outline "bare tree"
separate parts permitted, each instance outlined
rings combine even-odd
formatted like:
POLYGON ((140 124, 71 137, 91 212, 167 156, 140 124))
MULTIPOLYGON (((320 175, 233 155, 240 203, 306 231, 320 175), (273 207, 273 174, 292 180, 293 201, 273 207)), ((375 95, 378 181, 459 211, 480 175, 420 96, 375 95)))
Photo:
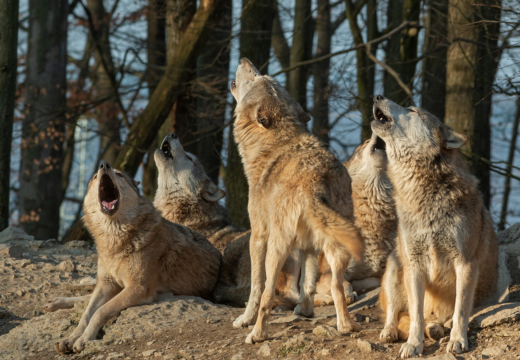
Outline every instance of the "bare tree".
POLYGON ((29 21, 25 107, 24 112, 22 136, 22 154, 20 174, 19 205, 20 225, 24 230, 39 239, 57 238, 59 225, 59 210, 62 200, 61 170, 64 135, 64 126, 66 107, 66 90, 67 28, 68 0, 29 0, 29 21))
POLYGON ((18 0, 0 0, 0 231, 9 226, 9 204, 10 182, 10 169, 11 147, 13 120, 15 104, 15 95, 17 72, 17 50, 18 28, 18 0))

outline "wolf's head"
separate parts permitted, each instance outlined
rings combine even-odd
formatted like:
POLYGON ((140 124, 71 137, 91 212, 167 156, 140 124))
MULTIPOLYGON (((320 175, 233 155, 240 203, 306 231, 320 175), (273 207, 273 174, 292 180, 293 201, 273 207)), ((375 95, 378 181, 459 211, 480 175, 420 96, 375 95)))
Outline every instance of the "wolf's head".
POLYGON ((237 102, 236 112, 236 126, 240 122, 241 127, 246 127, 250 125, 262 131, 269 131, 273 133, 278 133, 290 125, 294 125, 298 128, 305 129, 305 125, 310 119, 309 115, 305 113, 301 106, 291 96, 274 78, 266 75, 261 75, 248 58, 241 58, 236 73, 236 80, 232 82, 230 88, 233 95, 237 102))
POLYGON ((353 177, 357 174, 365 174, 380 170, 385 171, 387 166, 386 144, 380 137, 373 133, 371 138, 367 140, 356 148, 353 154, 345 164, 351 177, 353 177))
POLYGON ((94 214, 105 217, 110 220, 119 219, 130 219, 137 215, 140 196, 137 186, 140 183, 136 182, 127 175, 118 170, 113 168, 107 163, 102 163, 99 168, 98 171, 89 182, 87 193, 84 200, 84 211, 86 216, 94 214))
POLYGON ((442 151, 448 151, 459 148, 466 143, 467 137, 454 131, 430 113, 420 108, 416 107, 404 108, 378 94, 374 99, 373 111, 375 119, 371 124, 373 132, 383 139, 387 145, 387 149, 388 153, 395 152, 401 152, 407 148, 415 154, 436 155, 442 151))
POLYGON ((154 158, 159 171, 158 180, 158 191, 156 196, 163 196, 160 192, 165 191, 170 194, 176 192, 179 196, 195 198, 201 198, 209 202, 216 202, 225 196, 225 192, 218 188, 209 178, 206 174, 203 167, 195 156, 189 153, 185 152, 178 138, 175 133, 171 133, 163 139, 160 149, 155 150, 154 158))

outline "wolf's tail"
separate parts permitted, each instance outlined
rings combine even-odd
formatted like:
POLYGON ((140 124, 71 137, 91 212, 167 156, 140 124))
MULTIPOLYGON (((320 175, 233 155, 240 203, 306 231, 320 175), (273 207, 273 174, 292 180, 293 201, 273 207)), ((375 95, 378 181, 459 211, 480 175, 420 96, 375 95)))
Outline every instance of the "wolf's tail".
POLYGON ((312 217, 313 223, 313 228, 324 234, 328 237, 347 247, 352 256, 359 262, 362 262, 364 251, 364 241, 358 229, 351 218, 349 219, 343 216, 329 206, 326 197, 320 197, 320 199, 316 201, 313 207, 314 212, 312 217))
POLYGON ((398 323, 397 327, 398 335, 398 339, 406 341, 408 339, 410 326, 410 320, 409 313, 407 312, 400 312, 398 315, 398 323))

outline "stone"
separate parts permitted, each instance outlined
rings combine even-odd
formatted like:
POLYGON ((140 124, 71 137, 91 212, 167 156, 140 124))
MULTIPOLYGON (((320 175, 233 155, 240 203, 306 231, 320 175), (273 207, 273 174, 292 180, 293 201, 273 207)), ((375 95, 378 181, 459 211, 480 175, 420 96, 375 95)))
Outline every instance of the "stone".
POLYGON ((479 311, 470 317, 470 321, 469 324, 470 328, 484 328, 497 325, 508 322, 512 322, 520 320, 520 301, 515 303, 508 303, 495 305, 484 308, 479 311))
POLYGON ((314 335, 326 337, 331 338, 341 336, 341 333, 335 328, 331 326, 327 325, 319 325, 313 329, 313 333, 314 335))
POLYGON ((124 353, 110 353, 105 360, 110 360, 123 359, 124 357, 124 353))
POLYGON ((511 277, 510 272, 507 266, 507 263, 509 255, 504 251, 499 251, 498 258, 498 269, 497 290, 496 294, 492 300, 495 303, 505 303, 509 301, 509 286, 512 285, 513 281, 511 277))
POLYGON ((95 285, 97 282, 96 278, 90 277, 84 277, 78 282, 82 285, 95 285))
MULTIPOLYGON (((354 313, 356 314, 350 314, 353 315, 355 321, 358 322, 363 322, 365 319, 365 315, 358 313, 354 313)), ((336 321, 335 319, 332 321, 336 321)))
POLYGON ((271 356, 271 349, 268 343, 264 343, 259 349, 257 353, 257 355, 265 357, 267 357, 271 356))
POLYGON ((361 280, 356 280, 351 282, 354 291, 358 292, 358 293, 362 291, 370 291, 375 289, 381 286, 381 278, 371 277, 361 280))
POLYGON ((18 245, 14 245, 2 244, 2 246, 0 246, 0 256, 18 259, 21 259, 23 256, 23 250, 22 246, 18 245))
POLYGON ((42 244, 45 242, 38 240, 34 240, 29 242, 29 247, 34 250, 37 250, 45 246, 42 244))
POLYGON ((63 261, 56 267, 60 270, 66 272, 74 272, 76 271, 76 267, 75 263, 71 260, 67 260, 63 261))
POLYGON ((509 349, 509 346, 504 344, 500 345, 495 347, 487 348, 482 351, 482 355, 488 357, 501 355, 506 354, 506 353, 509 349))
POLYGON ((455 354, 449 353, 444 353, 444 354, 436 356, 427 359, 432 360, 457 360, 457 358, 453 355, 455 354))
POLYGON ((324 357, 325 356, 331 356, 330 350, 326 349, 322 349, 322 350, 317 351, 317 355, 320 356, 324 357))
POLYGON ((269 322, 272 324, 283 323, 299 322, 297 321, 307 320, 307 319, 301 316, 297 315, 288 315, 290 316, 280 317, 275 319, 269 322))
POLYGON ((64 244, 65 247, 71 249, 89 249, 90 245, 87 241, 79 240, 73 240, 64 244))
POLYGON ((520 240, 520 223, 515 223, 515 224, 497 234, 497 237, 499 245, 506 245, 514 243, 520 240))
POLYGON ((0 243, 4 243, 12 241, 30 241, 34 240, 34 237, 29 235, 22 230, 22 229, 15 227, 9 227, 0 232, 0 243))
POLYGON ((142 352, 142 356, 145 357, 150 357, 157 351, 154 349, 150 349, 152 350, 147 350, 142 352))
POLYGON ((373 344, 367 341, 361 339, 357 339, 357 347, 361 352, 368 353, 372 352, 374 349, 374 348, 373 344))
POLYGON ((231 357, 231 360, 242 360, 243 358, 243 352, 240 352, 236 354, 231 357))

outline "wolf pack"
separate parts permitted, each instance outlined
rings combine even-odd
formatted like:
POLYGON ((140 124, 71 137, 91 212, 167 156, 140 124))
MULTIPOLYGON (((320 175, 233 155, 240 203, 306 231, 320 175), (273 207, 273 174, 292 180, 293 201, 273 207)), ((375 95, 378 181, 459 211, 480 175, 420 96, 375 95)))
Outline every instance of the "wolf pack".
POLYGON ((247 58, 241 58, 230 89, 236 103, 233 131, 249 186, 248 212, 252 230, 246 230, 234 225, 219 202, 226 194, 207 175, 197 158, 184 150, 176 134, 170 133, 153 155, 158 171, 158 187, 153 204, 139 193, 138 182, 104 162, 90 181, 84 201, 84 223, 94 239, 98 255, 97 282, 92 295, 73 298, 53 298, 44 306, 47 311, 73 307, 75 303, 88 300, 88 305, 72 335, 55 344, 58 352, 82 352, 87 342, 94 339, 107 320, 129 307, 151 303, 162 292, 198 296, 219 303, 246 308, 231 325, 238 328, 254 326, 244 342, 252 344, 268 340, 270 310, 279 305, 289 306, 297 316, 313 317, 315 306, 334 304, 337 316, 337 330, 342 333, 358 332, 361 328, 350 316, 347 306, 357 299, 351 282, 372 277, 381 278, 380 306, 385 315, 385 323, 379 337, 386 342, 404 341, 399 352, 402 358, 418 356, 423 350, 425 336, 435 339, 444 337, 444 322, 453 319, 446 352, 462 353, 469 350, 467 334, 469 317, 474 306, 494 301, 496 297, 498 246, 491 218, 483 203, 477 180, 470 172, 459 149, 468 139, 451 129, 430 113, 418 107, 404 108, 380 95, 374 97, 372 137, 357 147, 349 160, 343 165, 306 127, 310 117, 276 80, 260 73, 247 58))

